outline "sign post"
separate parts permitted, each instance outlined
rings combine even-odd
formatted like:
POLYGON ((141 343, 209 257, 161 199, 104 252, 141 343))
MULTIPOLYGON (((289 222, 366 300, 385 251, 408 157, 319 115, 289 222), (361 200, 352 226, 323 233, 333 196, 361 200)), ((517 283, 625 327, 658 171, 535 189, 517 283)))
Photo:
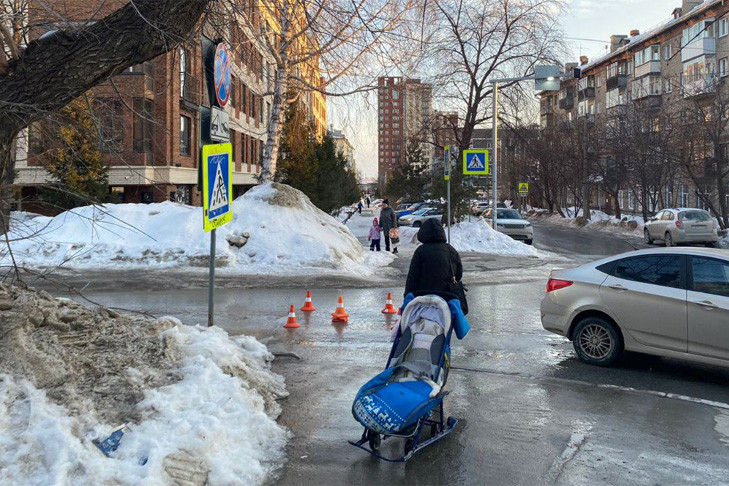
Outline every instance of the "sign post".
POLYGON ((214 322, 213 316, 214 306, 214 281, 216 246, 216 229, 228 223, 233 220, 232 203, 232 176, 233 170, 232 147, 230 143, 212 145, 205 145, 202 150, 203 196, 203 223, 204 231, 211 233, 210 248, 208 326, 212 326, 214 322))
POLYGON ((450 243, 451 215, 451 202, 450 179, 450 172, 451 168, 450 163, 450 145, 446 145, 444 148, 444 178, 447 183, 447 229, 448 243, 450 243))

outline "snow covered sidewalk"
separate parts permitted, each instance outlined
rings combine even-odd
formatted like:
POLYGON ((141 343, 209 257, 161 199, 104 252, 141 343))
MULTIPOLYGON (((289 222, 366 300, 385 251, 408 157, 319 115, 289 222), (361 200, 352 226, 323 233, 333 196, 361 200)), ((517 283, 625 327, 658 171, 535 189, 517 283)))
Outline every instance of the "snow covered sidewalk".
POLYGON ((644 221, 642 217, 626 215, 619 219, 598 210, 591 210, 591 219, 587 221, 581 220, 582 210, 579 211, 577 217, 574 217, 574 208, 570 208, 565 210, 569 217, 563 217, 556 213, 550 214, 545 210, 534 210, 528 214, 529 219, 547 222, 554 225, 574 227, 583 227, 595 230, 601 230, 613 232, 620 232, 637 236, 642 236, 644 221))
POLYGON ((281 410, 276 400, 287 395, 282 377, 270 371, 271 356, 264 345, 249 337, 230 338, 222 329, 184 326, 174 318, 149 319, 126 316, 104 308, 92 310, 67 300, 55 299, 45 293, 0 285, 0 484, 15 485, 156 485, 183 484, 192 486, 261 484, 283 461, 288 432, 275 422, 281 410), (102 440, 121 424, 128 425, 117 450, 106 457, 93 442, 102 440))
MULTIPOLYGON (((73 268, 133 268, 137 267, 194 268, 208 268, 209 234, 202 231, 202 209, 169 202, 152 204, 109 204, 102 207, 87 206, 70 210, 52 218, 24 213, 14 213, 10 233, 12 254, 18 264, 36 268, 62 267, 73 268)), ((367 277, 393 260, 387 255, 371 255, 347 227, 314 206, 302 192, 285 185, 273 183, 255 187, 233 202, 234 220, 217 231, 217 254, 216 263, 222 272, 245 275, 275 274, 280 275, 343 275, 367 277)), ((0 264, 9 265, 12 259, 6 247, 0 251, 0 264)))

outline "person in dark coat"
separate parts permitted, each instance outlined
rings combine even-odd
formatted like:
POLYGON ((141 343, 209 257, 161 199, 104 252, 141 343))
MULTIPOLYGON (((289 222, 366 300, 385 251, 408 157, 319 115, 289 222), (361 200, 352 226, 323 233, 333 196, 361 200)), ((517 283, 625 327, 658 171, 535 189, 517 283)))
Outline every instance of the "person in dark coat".
MULTIPOLYGON (((390 229, 398 227, 397 216, 394 211, 389 205, 389 200, 384 198, 382 205, 382 209, 380 213, 379 223, 383 230, 386 251, 390 251, 390 237, 389 235, 390 229)), ((396 254, 396 248, 394 252, 396 254)))
POLYGON ((451 292, 453 281, 461 281, 463 274, 463 267, 459 253, 447 241, 444 229, 440 222, 434 219, 425 219, 416 237, 422 244, 416 250, 412 258, 406 282, 405 295, 420 291, 451 292))

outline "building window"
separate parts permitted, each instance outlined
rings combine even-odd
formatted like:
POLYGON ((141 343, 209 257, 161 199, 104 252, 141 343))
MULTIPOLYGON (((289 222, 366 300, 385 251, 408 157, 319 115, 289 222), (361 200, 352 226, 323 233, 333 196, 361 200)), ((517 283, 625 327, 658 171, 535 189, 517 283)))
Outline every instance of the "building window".
POLYGON ((603 87, 602 86, 602 77, 601 75, 597 75, 596 78, 596 84, 597 88, 603 87))
POLYGON ((99 101, 98 119, 99 125, 99 150, 103 152, 118 152, 122 150, 123 146, 123 134, 124 136, 123 124, 122 102, 118 99, 105 99, 99 101))
POLYGON ((191 152, 190 140, 191 132, 191 119, 186 116, 180 116, 180 155, 190 156, 191 152))
POLYGON ((133 148, 134 152, 142 153, 151 151, 152 130, 153 126, 152 120, 153 110, 153 101, 145 98, 134 98, 133 103, 133 148))
POLYGON ((672 46, 669 44, 665 44, 663 47, 663 57, 665 61, 669 61, 672 56, 672 46))
POLYGON ((180 48, 179 52, 180 60, 180 96, 184 99, 187 86, 188 64, 189 55, 185 48, 180 48))
POLYGON ((720 77, 724 77, 727 76, 727 58, 723 58, 719 60, 719 69, 720 77))
POLYGON ((721 19, 719 23, 718 31, 719 37, 724 37, 728 35, 729 35, 729 19, 721 19))
POLYGON ((629 190, 627 196, 628 199, 627 203, 628 209, 633 210, 635 209, 635 197, 633 192, 629 190))
POLYGON ((684 208, 690 207, 689 194, 687 189, 685 185, 681 185, 681 201, 680 206, 684 208))

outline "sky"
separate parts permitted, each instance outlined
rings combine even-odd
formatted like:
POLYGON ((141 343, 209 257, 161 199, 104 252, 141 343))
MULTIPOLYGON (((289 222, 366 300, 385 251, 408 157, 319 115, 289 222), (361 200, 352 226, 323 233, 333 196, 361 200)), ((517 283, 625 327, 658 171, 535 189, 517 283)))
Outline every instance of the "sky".
MULTIPOLYGON (((566 0, 567 13, 562 20, 562 27, 564 31, 568 48, 571 52, 565 54, 565 62, 577 61, 580 55, 585 55, 592 59, 604 55, 609 47, 609 37, 614 34, 628 34, 630 30, 637 29, 643 32, 671 17, 673 9, 681 6, 681 0, 566 0)), ((353 100, 329 99, 328 110, 328 123, 334 124, 335 128, 344 129, 345 133, 355 149, 355 158, 358 169, 364 177, 373 178, 377 176, 377 128, 376 93, 372 93, 375 99, 370 98, 370 103, 363 103, 353 100)))

